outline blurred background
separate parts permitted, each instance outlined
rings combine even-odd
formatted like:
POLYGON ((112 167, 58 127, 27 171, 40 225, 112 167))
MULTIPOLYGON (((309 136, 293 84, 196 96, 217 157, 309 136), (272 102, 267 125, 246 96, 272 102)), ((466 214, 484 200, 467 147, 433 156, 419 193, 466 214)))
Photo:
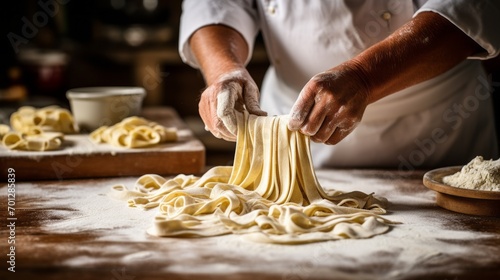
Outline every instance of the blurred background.
MULTIPOLYGON (((197 103, 204 86, 203 78, 199 71, 182 63, 177 50, 179 23, 182 0, 17 0, 3 2, 1 7, 0 78, 0 123, 8 123, 8 114, 21 105, 44 106, 55 104, 68 107, 65 92, 71 88, 90 86, 142 86, 148 92, 143 106, 168 106, 173 107, 207 148, 207 164, 212 165, 231 164, 235 144, 216 139, 206 132, 198 114, 197 103)), ((254 54, 248 68, 259 86, 269 64, 260 36, 256 43, 254 54)), ((498 59, 485 64, 494 74, 493 79, 496 90, 493 94, 496 109, 500 108, 499 88, 500 84, 498 59)), ((497 114, 496 123, 500 130, 500 121, 497 114)))
MULTIPOLYGON (((200 72, 182 63, 178 53, 178 34, 182 0, 170 0, 19 0, 3 2, 1 7, 2 29, 0 56, 0 123, 8 123, 8 114, 21 105, 30 105, 38 107, 56 104, 65 107, 70 107, 64 93, 71 88, 90 86, 140 86, 146 88, 147 94, 143 106, 172 106, 207 147, 207 164, 212 165, 230 164, 234 153, 234 144, 216 139, 206 132, 198 114, 198 98, 205 85, 200 72)), ((259 37, 249 69, 258 84, 260 84, 268 63, 262 41, 259 37)))

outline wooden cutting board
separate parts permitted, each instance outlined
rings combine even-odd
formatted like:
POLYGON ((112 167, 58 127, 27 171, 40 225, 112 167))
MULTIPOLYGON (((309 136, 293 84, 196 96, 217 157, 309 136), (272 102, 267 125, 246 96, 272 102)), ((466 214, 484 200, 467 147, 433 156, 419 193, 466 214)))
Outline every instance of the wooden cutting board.
POLYGON ((39 152, 27 151, 11 151, 0 145, 0 173, 2 178, 6 178, 10 168, 14 169, 17 181, 53 179, 88 178, 126 176, 138 176, 149 173, 164 175, 191 174, 200 174, 204 171, 205 163, 205 149, 202 143, 194 137, 192 133, 172 108, 162 107, 144 108, 142 116, 168 127, 177 127, 179 138, 177 142, 163 144, 147 148, 135 149, 127 149, 115 147, 107 144, 94 144, 89 139, 88 134, 65 135, 65 141, 60 150, 39 152))

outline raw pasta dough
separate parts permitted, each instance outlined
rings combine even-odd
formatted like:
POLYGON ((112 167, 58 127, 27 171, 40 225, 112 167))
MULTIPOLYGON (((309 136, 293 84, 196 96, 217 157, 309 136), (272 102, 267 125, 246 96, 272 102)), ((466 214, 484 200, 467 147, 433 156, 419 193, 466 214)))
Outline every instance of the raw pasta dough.
POLYGON ((10 132, 5 135, 2 140, 3 144, 9 149, 14 150, 41 151, 55 150, 60 147, 64 138, 64 134, 57 132, 42 132, 38 134, 34 134, 28 135, 16 132, 10 132))
POLYGON ((224 166, 214 167, 200 178, 186 175, 179 175, 172 179, 166 179, 158 175, 148 174, 139 178, 136 183, 136 190, 129 190, 123 185, 114 186, 114 195, 127 200, 130 207, 137 207, 145 209, 159 208, 159 212, 147 233, 158 236, 213 236, 231 233, 244 234, 249 239, 260 242, 287 243, 298 243, 347 238, 365 238, 386 232, 389 228, 390 222, 378 215, 386 212, 383 207, 386 201, 357 191, 346 193, 335 191, 325 193, 317 180, 311 161, 308 138, 301 133, 288 131, 286 116, 274 117, 259 117, 246 114, 238 114, 238 133, 234 167, 224 166))
POLYGON ((14 150, 42 151, 55 150, 61 146, 64 137, 64 133, 73 133, 77 132, 77 127, 71 114, 68 110, 55 106, 46 107, 39 109, 29 106, 25 106, 20 108, 11 115, 10 122, 14 131, 10 131, 3 133, 2 141, 3 145, 9 149, 14 150))
POLYGON ((50 106, 38 109, 30 106, 23 106, 11 115, 10 121, 12 129, 18 132, 23 133, 31 134, 34 129, 39 131, 48 132, 60 132, 66 134, 70 134, 78 132, 78 130, 71 113, 66 109, 56 106, 50 106))
POLYGON ((156 123, 136 116, 127 118, 111 127, 103 126, 97 129, 90 134, 90 139, 95 143, 108 143, 117 147, 132 148, 140 148, 155 145, 161 143, 177 141, 177 130, 174 128, 167 128, 156 123))

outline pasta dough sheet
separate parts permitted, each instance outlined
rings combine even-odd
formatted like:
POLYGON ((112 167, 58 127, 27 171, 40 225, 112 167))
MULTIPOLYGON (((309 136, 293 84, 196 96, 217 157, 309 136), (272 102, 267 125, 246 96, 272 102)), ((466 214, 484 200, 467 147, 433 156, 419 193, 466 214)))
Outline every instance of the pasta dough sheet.
POLYGON ((122 185, 113 186, 113 195, 128 202, 128 206, 146 209, 158 208, 159 212, 147 233, 157 236, 211 236, 235 233, 257 242, 285 243, 290 244, 349 238, 368 238, 388 231, 392 222, 379 215, 385 213, 384 208, 387 200, 357 191, 345 193, 338 191, 325 192, 316 178, 310 155, 309 138, 298 132, 288 131, 286 116, 270 117, 261 117, 245 114, 238 114, 238 131, 236 153, 233 167, 227 166, 214 167, 201 177, 189 175, 179 175, 172 179, 153 174, 144 175, 136 181, 135 190, 130 190, 122 185))
POLYGON ((117 147, 130 148, 138 148, 151 146, 162 143, 169 142, 173 142, 177 141, 177 132, 176 128, 167 128, 159 124, 140 117, 133 116, 125 119, 118 123, 112 126, 103 126, 97 129, 90 134, 91 141, 98 144, 101 143, 107 143, 117 147))

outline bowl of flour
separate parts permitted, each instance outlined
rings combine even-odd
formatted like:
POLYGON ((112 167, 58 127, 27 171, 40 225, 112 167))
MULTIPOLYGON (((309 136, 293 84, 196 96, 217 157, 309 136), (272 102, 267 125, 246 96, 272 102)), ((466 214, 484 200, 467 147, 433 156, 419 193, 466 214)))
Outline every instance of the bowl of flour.
POLYGON ((486 160, 478 156, 465 165, 440 168, 428 172, 424 175, 423 182, 425 186, 432 190, 436 191, 436 204, 444 208, 456 212, 467 214, 485 216, 500 216, 500 160, 486 160))
POLYGON ((443 182, 448 185, 460 188, 485 191, 500 191, 500 160, 485 160, 480 156, 478 156, 466 165, 462 167, 460 171, 448 176, 443 177, 443 182))

